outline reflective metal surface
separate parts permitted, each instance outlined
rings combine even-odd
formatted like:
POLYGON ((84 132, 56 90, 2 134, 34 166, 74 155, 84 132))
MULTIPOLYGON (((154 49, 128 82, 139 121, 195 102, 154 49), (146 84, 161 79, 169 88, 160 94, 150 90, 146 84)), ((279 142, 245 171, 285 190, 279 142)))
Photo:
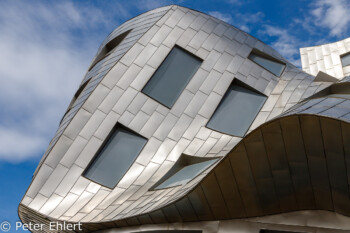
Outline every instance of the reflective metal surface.
MULTIPOLYGON (((298 69, 265 44, 244 32, 211 16, 179 6, 172 5, 147 12, 124 23, 108 36, 97 53, 111 40, 127 30, 133 29, 109 56, 95 64, 81 83, 89 82, 62 121, 56 135, 51 142, 19 207, 19 216, 24 223, 57 221, 82 222, 85 232, 114 228, 122 228, 111 232, 127 232, 147 229, 147 224, 157 224, 148 229, 201 229, 205 232, 229 232, 232 226, 239 232, 257 232, 262 225, 236 219, 262 216, 299 210, 313 210, 309 213, 321 226, 326 215, 332 218, 325 230, 315 225, 309 226, 294 216, 296 223, 287 223, 308 232, 325 232, 336 229, 349 230, 349 226, 343 222, 336 225, 339 214, 350 216, 348 183, 350 167, 348 161, 350 134, 350 103, 348 77, 334 84, 328 80, 321 81, 298 69), (117 122, 149 140, 134 162, 114 188, 104 187, 81 176, 117 122), (231 84, 235 79, 265 95, 267 99, 250 126, 244 138, 229 135, 209 129, 206 125, 231 84), (170 109, 140 92, 175 45, 204 60, 198 70, 170 109), (186 184, 161 190, 151 190, 152 186, 166 175, 183 153, 196 157, 218 157, 221 161, 205 170, 186 184), (279 78, 247 58, 253 49, 287 65, 279 78), (332 211, 328 215, 318 214, 317 210, 332 211)), ((279 224, 284 218, 271 219, 269 224, 277 229, 289 228, 279 224)))

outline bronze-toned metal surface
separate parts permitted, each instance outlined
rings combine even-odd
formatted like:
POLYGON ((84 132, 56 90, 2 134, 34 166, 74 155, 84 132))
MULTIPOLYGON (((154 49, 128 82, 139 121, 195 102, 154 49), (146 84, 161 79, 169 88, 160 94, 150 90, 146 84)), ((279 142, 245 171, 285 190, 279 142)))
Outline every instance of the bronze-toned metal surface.
MULTIPOLYGON (((350 124, 336 119, 313 115, 293 115, 274 120, 263 125, 244 138, 237 147, 233 149, 207 177, 203 179, 197 187, 184 197, 169 205, 147 214, 119 221, 113 221, 117 227, 138 225, 148 223, 158 224, 163 223, 220 220, 261 216, 307 209, 324 210, 333 211, 350 217, 350 199, 347 165, 349 161, 344 152, 349 152, 347 141, 350 135, 350 124), (311 179, 303 180, 306 176, 311 179)), ((84 232, 89 232, 93 229, 102 229, 111 227, 98 224, 84 223, 84 232)), ((24 207, 20 205, 20 213, 25 213, 24 207)))

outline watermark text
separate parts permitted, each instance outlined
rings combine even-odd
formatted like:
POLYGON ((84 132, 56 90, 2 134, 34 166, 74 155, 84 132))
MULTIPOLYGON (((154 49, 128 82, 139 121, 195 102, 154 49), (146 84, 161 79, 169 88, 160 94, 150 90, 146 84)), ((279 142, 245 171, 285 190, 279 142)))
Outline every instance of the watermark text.
MULTIPOLYGON (((48 224, 40 223, 32 223, 34 222, 27 223, 23 223, 19 221, 15 223, 15 230, 34 231, 43 231, 47 230, 52 231, 59 231, 57 232, 64 231, 81 231, 82 229, 82 225, 80 222, 76 223, 60 222, 49 222, 48 224)), ((8 232, 11 228, 11 223, 7 221, 3 221, 0 225, 0 232, 8 232)))

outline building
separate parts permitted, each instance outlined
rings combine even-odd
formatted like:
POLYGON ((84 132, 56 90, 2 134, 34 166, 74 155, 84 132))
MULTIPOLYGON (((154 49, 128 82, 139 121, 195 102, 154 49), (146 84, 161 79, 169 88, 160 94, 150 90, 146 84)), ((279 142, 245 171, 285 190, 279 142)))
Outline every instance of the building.
MULTIPOLYGON (((126 22, 113 31, 101 45, 87 73, 62 119, 56 134, 39 164, 31 184, 21 202, 18 211, 22 222, 43 224, 43 228, 32 232, 57 232, 49 227, 49 222, 66 223, 81 223, 83 232, 246 232, 299 232, 336 233, 350 232, 350 123, 350 84, 345 76, 349 74, 350 38, 333 44, 301 49, 304 72, 290 63, 269 46, 235 27, 203 13, 175 5, 171 5, 147 12, 126 22), (341 49, 335 46, 341 44, 341 49)), ((75 232, 65 228, 59 232, 75 232)))

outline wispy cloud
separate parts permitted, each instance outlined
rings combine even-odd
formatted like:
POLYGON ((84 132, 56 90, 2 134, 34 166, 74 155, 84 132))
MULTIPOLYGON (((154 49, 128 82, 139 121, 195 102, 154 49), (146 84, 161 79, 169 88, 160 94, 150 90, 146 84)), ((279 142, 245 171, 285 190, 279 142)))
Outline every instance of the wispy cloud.
POLYGON ((251 30, 251 26, 253 25, 255 26, 259 25, 264 22, 264 14, 261 12, 258 12, 254 13, 244 13, 246 14, 241 13, 237 13, 235 16, 235 21, 241 30, 243 30, 249 33, 251 30))
POLYGON ((108 23, 100 10, 93 7, 76 6, 71 2, 66 1, 51 3, 50 7, 43 2, 8 1, 1 1, 0 6, 0 64, 0 83, 0 160, 20 161, 35 156, 40 156, 57 128, 59 120, 78 86, 97 47, 100 42, 101 38, 91 34, 91 39, 79 40, 84 35, 95 32, 108 23))
POLYGON ((208 12, 208 14, 223 21, 231 24, 232 22, 232 16, 230 14, 226 14, 218 11, 212 11, 208 12))
POLYGON ((262 30, 259 31, 259 34, 263 36, 269 36, 270 44, 273 48, 277 50, 280 54, 295 65, 300 67, 301 65, 300 59, 299 52, 300 41, 294 36, 289 33, 288 29, 284 29, 274 26, 268 25, 264 25, 262 30))
POLYGON ((242 4, 247 3, 247 1, 237 0, 226 0, 227 3, 234 5, 244 5, 242 4))
POLYGON ((328 29, 329 29, 331 35, 334 36, 340 37, 344 35, 349 31, 350 23, 350 1, 346 0, 318 0, 312 2, 311 7, 311 11, 310 9, 311 14, 314 18, 312 19, 315 25, 328 29))
POLYGON ((233 25, 239 28, 244 31, 248 32, 252 31, 251 30, 250 26, 259 23, 263 22, 264 15, 262 12, 250 13, 244 13, 246 14, 240 13, 236 13, 232 15, 218 11, 211 11, 207 13, 223 21, 233 25))

